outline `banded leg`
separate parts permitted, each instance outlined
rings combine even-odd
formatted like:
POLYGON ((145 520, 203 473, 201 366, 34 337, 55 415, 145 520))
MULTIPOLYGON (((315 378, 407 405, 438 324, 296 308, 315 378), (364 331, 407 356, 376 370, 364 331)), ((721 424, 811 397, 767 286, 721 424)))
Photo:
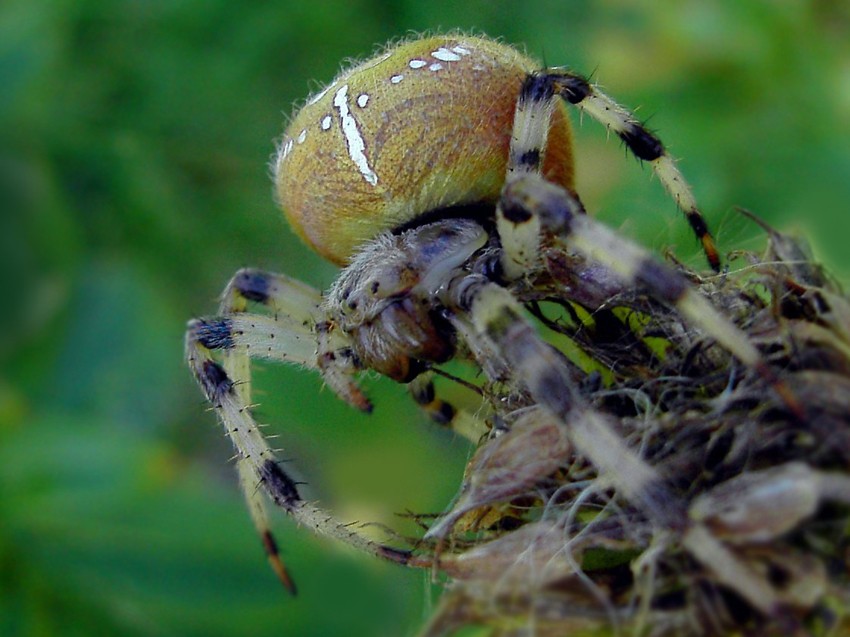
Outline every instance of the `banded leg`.
MULTIPOLYGON (((230 385, 239 402, 247 406, 251 399, 251 381, 250 356, 265 353, 265 357, 309 366, 314 359, 315 340, 311 327, 319 315, 320 292, 283 275, 246 268, 237 272, 228 283, 220 299, 219 313, 223 318, 216 321, 203 321, 191 323, 187 337, 187 355, 196 378, 204 389, 202 378, 192 361, 199 357, 211 361, 210 350, 217 350, 223 378, 215 381, 221 383, 228 379, 238 379, 230 385), (245 314, 249 301, 264 306, 276 317, 245 314)), ((270 564, 286 588, 294 595, 296 588, 280 558, 278 547, 271 530, 265 500, 258 486, 260 481, 254 468, 246 458, 251 453, 230 432, 237 427, 228 425, 226 407, 214 407, 237 451, 237 474, 253 523, 260 536, 270 564)), ((242 424, 247 443, 259 447, 255 453, 268 454, 263 436, 252 422, 242 424)), ((208 371, 217 372, 212 362, 205 362, 208 371)), ((208 399, 215 406, 216 402, 205 389, 208 399)), ((241 407, 246 413, 249 407, 241 407)))
MULTIPOLYGON (((617 134, 637 158, 649 162, 659 180, 684 214, 702 247, 708 262, 715 271, 719 270, 720 260, 713 238, 699 209, 690 187, 659 139, 653 134, 629 111, 618 104, 581 76, 562 69, 549 69, 541 73, 529 75, 524 83, 517 103, 508 169, 508 181, 526 172, 539 172, 546 146, 550 115, 555 101, 559 97, 579 108, 617 134)), ((533 249, 535 238, 529 231, 526 237, 529 252, 533 249)), ((516 272, 521 268, 512 268, 516 272)))
POLYGON ((295 586, 280 558, 277 544, 271 532, 261 489, 300 523, 307 525, 318 533, 344 542, 360 550, 400 563, 406 563, 409 553, 387 547, 367 539, 327 512, 301 498, 295 480, 285 472, 279 459, 269 446, 251 412, 250 393, 250 357, 260 357, 294 363, 316 369, 320 368, 316 351, 317 336, 313 322, 318 314, 317 293, 306 286, 282 276, 241 270, 225 289, 222 306, 225 315, 220 318, 190 321, 186 336, 186 355, 188 363, 200 387, 211 404, 236 450, 238 476, 252 517, 272 567, 286 588, 294 595, 295 586), (274 316, 244 313, 248 301, 256 301, 276 310, 274 316))
MULTIPOLYGON (((351 378, 356 366, 346 341, 333 331, 325 318, 322 308, 323 298, 319 291, 286 275, 245 268, 236 273, 223 291, 218 315, 234 319, 233 315, 247 311, 248 302, 255 302, 265 307, 274 317, 253 319, 257 327, 253 328, 251 321, 242 321, 243 325, 236 325, 234 331, 241 335, 246 349, 254 348, 250 355, 294 362, 318 368, 328 386, 347 403, 363 411, 369 411, 372 406, 351 378), (251 337, 266 338, 265 342, 251 344, 251 337), (315 354, 318 339, 318 363, 315 354)), ((228 348, 220 348, 224 367, 232 378, 239 378, 244 400, 250 393, 250 370, 248 357, 238 356, 228 348)))
POLYGON ((747 335, 723 316, 676 271, 657 260, 648 252, 580 212, 580 207, 565 190, 534 173, 529 173, 514 179, 505 187, 500 205, 507 221, 500 229, 508 232, 524 223, 524 219, 538 218, 536 224, 549 233, 560 238, 585 257, 596 261, 612 271, 628 286, 641 286, 656 298, 672 306, 692 325, 700 329, 714 339, 731 354, 764 378, 794 415, 802 421, 804 413, 794 394, 774 373, 747 335))
POLYGON ((545 408, 569 429, 569 438, 579 452, 590 460, 601 474, 630 502, 641 509, 653 521, 664 527, 677 528, 686 521, 686 509, 655 469, 643 461, 618 435, 609 419, 591 407, 579 393, 574 372, 560 353, 541 339, 532 325, 523 315, 522 307, 509 291, 479 275, 468 275, 454 280, 446 289, 441 299, 453 312, 451 319, 472 341, 471 351, 498 350, 514 371, 515 378, 522 383, 536 404, 545 408))
POLYGON ((281 312, 307 326, 320 320, 322 313, 320 308, 322 297, 320 292, 304 283, 279 273, 273 273, 251 268, 245 268, 238 271, 232 278, 222 294, 218 313, 225 315, 246 311, 248 302, 255 302, 267 308, 274 314, 281 312))
POLYGON ((436 423, 452 430, 474 443, 478 443, 488 430, 487 426, 483 420, 463 409, 458 409, 453 405, 437 396, 436 390, 433 382, 433 372, 425 372, 412 380, 408 386, 410 393, 414 400, 427 415, 436 423))

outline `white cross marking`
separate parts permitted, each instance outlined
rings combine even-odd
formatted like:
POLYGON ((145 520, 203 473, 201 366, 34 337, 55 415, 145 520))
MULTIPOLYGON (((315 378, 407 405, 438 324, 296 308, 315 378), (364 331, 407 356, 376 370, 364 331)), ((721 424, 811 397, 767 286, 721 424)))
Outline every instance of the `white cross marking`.
POLYGON ((345 138, 349 155, 352 160, 366 181, 373 186, 377 185, 378 177, 369 164, 365 152, 365 143, 357 125, 357 121, 351 113, 348 102, 348 85, 344 85, 335 93, 333 102, 339 113, 342 130, 345 138))

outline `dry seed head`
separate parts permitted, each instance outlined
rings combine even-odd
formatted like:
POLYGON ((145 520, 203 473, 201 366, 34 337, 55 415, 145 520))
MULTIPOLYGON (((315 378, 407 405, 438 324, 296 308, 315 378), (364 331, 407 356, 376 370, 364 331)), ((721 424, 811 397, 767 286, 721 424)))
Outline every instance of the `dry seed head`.
MULTIPOLYGON (((651 524, 646 513, 611 488, 604 475, 588 476, 577 457, 553 456, 554 465, 541 464, 536 485, 526 446, 509 444, 512 435, 522 439, 524 424, 484 443, 468 466, 457 504, 430 531, 439 568, 449 577, 448 591, 421 637, 441 636, 468 625, 490 625, 489 635, 510 635, 515 626, 532 627, 535 637, 571 634, 612 635, 612 622, 629 634, 723 636, 749 630, 751 635, 850 635, 850 615, 847 610, 850 500, 850 303, 819 267, 807 260, 798 242, 765 226, 770 244, 766 254, 743 253, 721 280, 689 273, 712 304, 758 340, 806 408, 806 419, 794 418, 767 394, 758 375, 744 372, 676 314, 638 293, 617 295, 608 303, 642 320, 631 323, 632 340, 604 325, 605 308, 574 328, 567 322, 547 321, 547 327, 580 343, 585 354, 608 362, 618 378, 613 385, 586 385, 586 398, 610 418, 643 459, 671 481, 677 496, 689 503, 689 522, 681 529, 651 524), (486 526, 471 527, 462 521, 498 511, 509 526, 490 516, 486 526), (640 342, 648 337, 668 341, 662 356, 640 342)), ((427 562, 428 545, 418 545, 427 562)), ((546 457, 537 449, 534 460, 546 457)))

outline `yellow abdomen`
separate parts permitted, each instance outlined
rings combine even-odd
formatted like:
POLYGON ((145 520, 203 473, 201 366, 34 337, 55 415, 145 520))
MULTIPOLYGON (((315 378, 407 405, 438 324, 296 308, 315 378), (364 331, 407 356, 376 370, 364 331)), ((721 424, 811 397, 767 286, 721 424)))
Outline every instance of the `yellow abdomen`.
MULTIPOLYGON (((496 204, 503 184, 516 102, 524 77, 541 66, 511 47, 485 38, 460 36, 434 37, 400 44, 342 74, 298 111, 285 133, 274 165, 277 197, 295 231, 318 253, 337 264, 346 264, 359 245, 384 231, 408 224, 425 213, 452 206, 483 203, 496 204)), ((552 116, 543 172, 548 179, 573 191, 573 164, 570 127, 564 105, 558 104, 552 116)))

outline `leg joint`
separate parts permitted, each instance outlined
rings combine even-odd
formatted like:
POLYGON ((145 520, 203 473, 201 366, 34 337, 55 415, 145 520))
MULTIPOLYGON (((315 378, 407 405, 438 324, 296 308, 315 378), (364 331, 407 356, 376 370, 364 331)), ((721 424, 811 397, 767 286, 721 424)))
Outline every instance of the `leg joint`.
POLYGON ((222 366, 213 360, 205 360, 198 374, 198 380, 202 388, 210 401, 215 405, 219 405, 224 397, 232 394, 234 385, 232 381, 222 366))
POLYGON ((585 78, 571 74, 559 78, 558 83, 559 95, 568 102, 575 105, 578 104, 591 94, 592 88, 590 84, 585 78))
POLYGON ((297 490, 296 483, 292 478, 282 470, 277 461, 273 460, 266 460, 259 469, 260 477, 267 490, 276 503, 288 509, 292 508, 296 504, 302 500, 297 490))
POLYGON ((526 76, 522 86, 519 98, 520 105, 525 105, 531 103, 536 103, 545 102, 551 100, 554 94, 553 76, 545 73, 533 73, 526 76))
POLYGON ((234 345, 232 326, 232 322, 230 319, 223 318, 219 319, 200 319, 192 323, 190 327, 192 337, 196 342, 210 350, 226 349, 232 349, 234 345))
POLYGON ((514 167, 523 169, 526 171, 536 171, 539 169, 542 157, 540 149, 534 147, 533 149, 527 150, 518 155, 511 158, 511 163, 514 167))
POLYGON ((247 268, 239 271, 235 276, 233 280, 233 285, 235 289, 241 296, 250 301, 266 304, 269 301, 271 285, 267 274, 259 270, 247 268))
POLYGON ((538 215, 542 227, 557 234, 566 235, 570 233, 575 216, 584 212, 580 202, 562 188, 550 183, 539 177, 528 175, 507 185, 502 195, 501 210, 506 219, 516 224, 526 222, 534 215, 538 215))
POLYGON ((623 130, 618 132, 618 135, 628 147, 635 156, 642 160, 649 161, 654 161, 663 155, 665 151, 663 145, 659 139, 640 124, 635 122, 630 124, 623 130))

